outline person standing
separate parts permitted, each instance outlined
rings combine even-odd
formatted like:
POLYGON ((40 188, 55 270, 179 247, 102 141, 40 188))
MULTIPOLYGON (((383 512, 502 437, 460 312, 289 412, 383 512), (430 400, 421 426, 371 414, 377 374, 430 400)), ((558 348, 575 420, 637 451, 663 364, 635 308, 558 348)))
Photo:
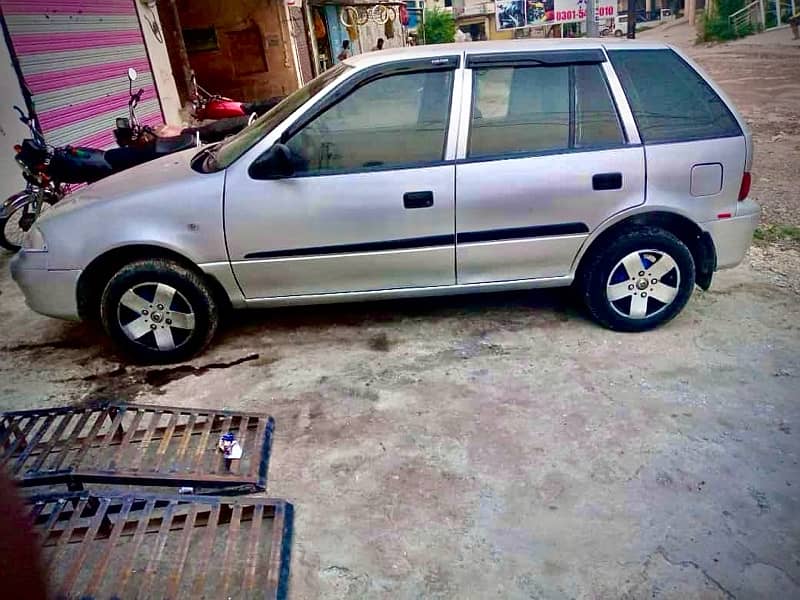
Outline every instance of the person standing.
POLYGON ((351 56, 350 45, 350 41, 346 38, 342 43, 342 48, 337 57, 337 61, 343 61, 351 56))

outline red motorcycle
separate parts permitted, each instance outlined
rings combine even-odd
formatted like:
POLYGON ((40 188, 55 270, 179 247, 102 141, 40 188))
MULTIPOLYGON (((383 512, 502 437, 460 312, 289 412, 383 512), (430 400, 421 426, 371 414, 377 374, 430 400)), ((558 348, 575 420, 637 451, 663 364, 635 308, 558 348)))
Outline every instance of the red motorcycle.
POLYGON ((186 128, 164 125, 155 128, 140 124, 136 117, 135 110, 141 100, 144 90, 140 89, 134 94, 133 84, 138 75, 132 67, 128 71, 130 97, 129 102, 129 116, 125 118, 117 118, 114 135, 119 147, 150 148, 157 140, 160 145, 173 142, 179 145, 186 140, 196 140, 203 143, 215 143, 241 131, 257 117, 266 112, 283 99, 278 97, 258 102, 244 103, 212 95, 197 86, 193 100, 195 119, 206 123, 186 128))
POLYGON ((254 102, 242 102, 208 92, 197 83, 194 72, 192 72, 193 100, 193 114, 197 121, 226 119, 237 117, 247 117, 253 114, 262 115, 282 100, 282 97, 273 97, 265 100, 254 102))

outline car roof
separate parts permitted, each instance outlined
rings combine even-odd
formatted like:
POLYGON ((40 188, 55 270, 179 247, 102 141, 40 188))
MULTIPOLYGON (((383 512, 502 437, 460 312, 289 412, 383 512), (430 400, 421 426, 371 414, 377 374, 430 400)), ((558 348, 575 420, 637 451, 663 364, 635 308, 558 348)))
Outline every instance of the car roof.
POLYGON ((569 39, 543 39, 524 39, 436 44, 387 49, 359 54, 346 59, 346 63, 357 68, 401 60, 470 54, 509 53, 555 50, 578 50, 610 48, 662 49, 671 48, 668 44, 657 42, 627 40, 569 39))

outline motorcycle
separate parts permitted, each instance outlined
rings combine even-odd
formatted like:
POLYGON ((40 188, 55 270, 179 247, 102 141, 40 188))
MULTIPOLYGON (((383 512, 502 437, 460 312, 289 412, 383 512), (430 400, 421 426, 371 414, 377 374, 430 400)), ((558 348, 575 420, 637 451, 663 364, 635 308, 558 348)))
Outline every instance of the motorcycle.
POLYGON ((190 137, 196 143, 203 141, 196 130, 178 130, 177 135, 169 136, 158 135, 153 129, 140 123, 136 115, 136 108, 144 95, 144 89, 140 88, 134 95, 133 90, 133 83, 138 77, 137 70, 128 67, 127 73, 129 85, 128 118, 118 117, 115 122, 114 136, 118 146, 122 148, 137 148, 145 150, 152 148, 158 141, 162 144, 173 143, 177 146, 188 145, 190 137))
POLYGON ((48 145, 36 120, 32 115, 26 115, 18 106, 14 106, 22 122, 29 127, 30 137, 14 147, 16 161, 21 167, 26 184, 26 189, 7 198, 0 208, 0 246, 14 252, 18 251, 25 235, 42 213, 69 193, 71 185, 92 183, 110 175, 165 155, 200 145, 199 135, 187 133, 172 137, 151 137, 136 119, 135 108, 142 96, 143 90, 133 94, 132 83, 136 78, 136 72, 130 68, 131 95, 128 124, 131 138, 138 142, 134 145, 107 150, 85 147, 53 147, 48 145))
POLYGON ((222 115, 226 109, 231 115, 235 111, 242 112, 202 126, 186 128, 168 136, 140 123, 136 115, 136 109, 144 94, 143 88, 133 93, 133 83, 138 77, 136 69, 128 68, 129 89, 128 118, 116 118, 114 133, 119 148, 104 150, 94 148, 65 146, 56 148, 48 146, 34 117, 25 115, 19 107, 14 107, 20 115, 20 120, 28 126, 31 137, 14 147, 16 160, 22 169, 27 188, 7 198, 0 208, 0 246, 14 252, 18 251, 25 235, 44 210, 55 204, 70 192, 70 185, 92 183, 112 174, 166 155, 206 143, 217 142, 243 129, 256 118, 280 102, 281 98, 272 98, 261 102, 243 103, 209 94, 197 86, 206 95, 201 115, 222 115))
POLYGON ((192 104, 193 108, 193 116, 199 121, 210 119, 216 120, 234 118, 248 117, 253 114, 260 116, 276 105, 284 97, 274 97, 254 102, 241 102, 222 96, 210 93, 198 84, 193 71, 191 77, 193 92, 192 104))
POLYGON ((215 143, 237 133, 253 122, 256 117, 262 115, 282 100, 280 96, 261 101, 248 103, 238 102, 219 96, 213 96, 197 85, 193 74, 193 80, 195 88, 193 104, 194 117, 201 120, 214 119, 212 123, 179 129, 165 126, 159 130, 140 124, 136 118, 135 109, 142 97, 143 90, 133 93, 133 82, 137 77, 136 69, 128 69, 128 76, 130 84, 129 114, 128 118, 117 118, 114 134, 118 147, 148 147, 157 139, 163 139, 193 136, 203 143, 215 143))
POLYGON ((0 246, 15 252, 19 249, 23 237, 46 207, 55 204, 69 190, 64 185, 51 179, 46 172, 46 165, 50 158, 43 136, 35 120, 26 116, 18 106, 13 107, 20 115, 20 120, 28 126, 32 137, 14 146, 16 160, 21 167, 26 184, 26 189, 7 198, 0 209, 0 246))

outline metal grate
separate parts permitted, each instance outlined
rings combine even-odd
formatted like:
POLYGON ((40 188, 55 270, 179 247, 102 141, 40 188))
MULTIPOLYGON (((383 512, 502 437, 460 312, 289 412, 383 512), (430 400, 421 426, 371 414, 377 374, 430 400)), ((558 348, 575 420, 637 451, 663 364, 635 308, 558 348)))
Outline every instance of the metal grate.
POLYGON ((39 538, 54 597, 90 599, 110 598, 284 598, 286 593, 293 514, 292 505, 282 500, 201 496, 72 492, 64 494, 29 497, 30 518, 39 538))
POLYGON ((24 486, 67 483, 73 489, 82 489, 83 483, 96 483, 181 486, 216 488, 245 486, 258 491, 265 490, 274 422, 272 418, 264 415, 220 410, 139 405, 119 403, 102 403, 92 407, 65 407, 8 412, 0 416, 0 466, 4 467, 24 486), (232 432, 243 449, 242 459, 226 460, 218 447, 220 435, 232 432))

